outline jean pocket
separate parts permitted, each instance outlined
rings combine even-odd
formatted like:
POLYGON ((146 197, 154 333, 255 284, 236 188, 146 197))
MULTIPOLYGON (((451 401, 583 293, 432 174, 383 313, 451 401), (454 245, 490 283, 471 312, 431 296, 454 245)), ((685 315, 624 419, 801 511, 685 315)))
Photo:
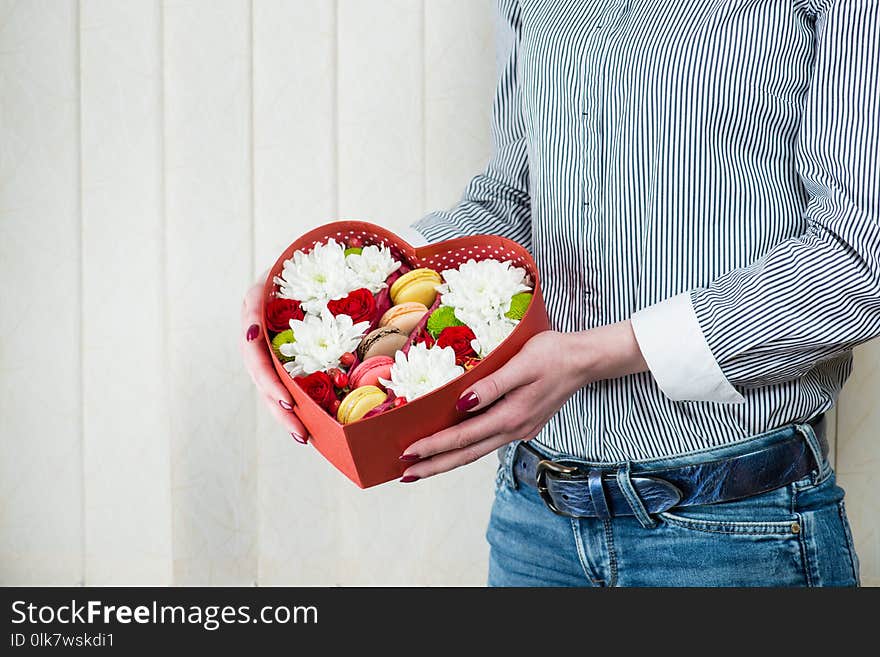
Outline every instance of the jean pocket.
POLYGON ((713 534, 746 535, 761 537, 770 537, 787 538, 797 540, 800 530, 800 524, 795 516, 790 519, 774 521, 766 521, 732 520, 725 518, 714 519, 703 517, 694 517, 666 512, 656 514, 667 524, 680 529, 713 534))
POLYGON ((719 534, 762 536, 797 539, 801 530, 799 518, 793 509, 794 493, 792 486, 787 486, 743 499, 709 505, 675 508, 670 511, 657 514, 667 524, 677 528, 699 532, 719 534))

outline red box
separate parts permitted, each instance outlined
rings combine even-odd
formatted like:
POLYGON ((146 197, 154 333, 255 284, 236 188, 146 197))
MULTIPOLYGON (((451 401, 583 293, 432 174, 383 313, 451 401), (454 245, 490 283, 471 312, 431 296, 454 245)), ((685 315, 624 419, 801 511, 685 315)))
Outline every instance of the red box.
MULTIPOLYGON (((311 434, 310 442, 338 469, 362 489, 398 478, 408 466, 398 458, 412 442, 462 421, 467 415, 456 410, 455 405, 462 392, 478 380, 495 371, 521 349, 525 342, 534 335, 550 328, 542 296, 537 268, 529 252, 518 243, 499 236, 487 235, 470 236, 414 248, 390 231, 371 223, 356 221, 341 221, 324 225, 305 234, 288 247, 271 268, 263 289, 261 316, 265 318, 265 305, 275 291, 274 276, 280 275, 284 263, 296 250, 307 250, 331 237, 342 243, 356 235, 366 243, 383 244, 414 267, 429 267, 438 271, 454 268, 472 258, 476 260, 491 258, 503 261, 508 260, 527 270, 534 284, 533 297, 527 312, 508 338, 472 369, 429 394, 378 415, 346 425, 341 424, 313 401, 294 381, 272 352, 274 368, 296 403, 296 412, 311 434)), ((271 342, 263 321, 262 326, 263 337, 269 349, 271 342)))

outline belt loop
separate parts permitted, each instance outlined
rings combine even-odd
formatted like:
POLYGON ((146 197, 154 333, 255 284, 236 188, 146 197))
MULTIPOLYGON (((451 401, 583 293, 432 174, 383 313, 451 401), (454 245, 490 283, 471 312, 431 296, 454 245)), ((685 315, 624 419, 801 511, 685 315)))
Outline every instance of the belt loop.
POLYGON ((595 513, 599 519, 604 520, 611 518, 611 513, 604 493, 602 472, 598 470, 590 470, 588 474, 588 486, 591 499, 595 513))
POLYGON ((816 475, 813 479, 814 484, 824 479, 827 475, 831 468, 829 460, 825 457, 818 437, 812 425, 808 423, 794 425, 796 431, 802 435, 812 454, 817 465, 816 475))
POLYGON ((624 467, 618 468, 615 475, 619 487, 640 524, 646 529, 650 529, 657 526, 657 521, 650 516, 641 500, 630 479, 631 469, 630 461, 627 461, 624 467))
POLYGON ((517 449, 523 440, 516 440, 504 446, 504 452, 501 460, 503 469, 503 473, 507 486, 512 489, 518 489, 518 484, 514 472, 517 449))

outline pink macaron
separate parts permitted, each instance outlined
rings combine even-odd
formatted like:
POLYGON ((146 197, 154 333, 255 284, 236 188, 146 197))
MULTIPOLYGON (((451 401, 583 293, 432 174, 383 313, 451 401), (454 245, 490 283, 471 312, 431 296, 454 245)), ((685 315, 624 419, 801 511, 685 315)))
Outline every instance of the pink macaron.
POLYGON ((367 385, 375 386, 384 388, 379 381, 379 378, 390 379, 390 373, 391 367, 394 363, 394 359, 388 356, 374 356, 368 358, 355 367, 349 374, 349 385, 352 389, 367 385))

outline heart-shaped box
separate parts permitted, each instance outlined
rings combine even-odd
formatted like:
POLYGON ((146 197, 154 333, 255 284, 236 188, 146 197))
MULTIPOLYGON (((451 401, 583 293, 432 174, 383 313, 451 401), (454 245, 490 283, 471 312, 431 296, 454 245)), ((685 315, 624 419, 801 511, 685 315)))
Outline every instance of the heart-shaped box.
MULTIPOLYGON (((427 267, 440 271, 456 267, 470 259, 479 260, 490 258, 510 262, 527 270, 534 284, 533 297, 526 313, 510 335, 474 367, 436 390, 399 407, 347 425, 340 424, 307 395, 293 379, 270 349, 275 369, 296 403, 296 413, 311 434, 310 441, 326 459, 362 489, 399 478, 407 466, 398 457, 415 441, 455 424, 467 415, 456 410, 456 401, 469 386, 496 370, 518 352, 529 338, 550 327, 541 292, 537 268, 529 252, 518 243, 499 236, 487 235, 470 236, 414 248, 390 231, 374 224, 358 221, 341 221, 324 225, 305 234, 288 247, 270 270, 263 289, 261 315, 265 318, 265 306, 275 293, 274 277, 282 272, 284 261, 290 259, 296 250, 309 250, 317 243, 334 237, 340 244, 356 236, 366 243, 385 244, 394 256, 415 267, 427 267)), ((269 348, 271 340, 262 321, 263 338, 269 348)))

